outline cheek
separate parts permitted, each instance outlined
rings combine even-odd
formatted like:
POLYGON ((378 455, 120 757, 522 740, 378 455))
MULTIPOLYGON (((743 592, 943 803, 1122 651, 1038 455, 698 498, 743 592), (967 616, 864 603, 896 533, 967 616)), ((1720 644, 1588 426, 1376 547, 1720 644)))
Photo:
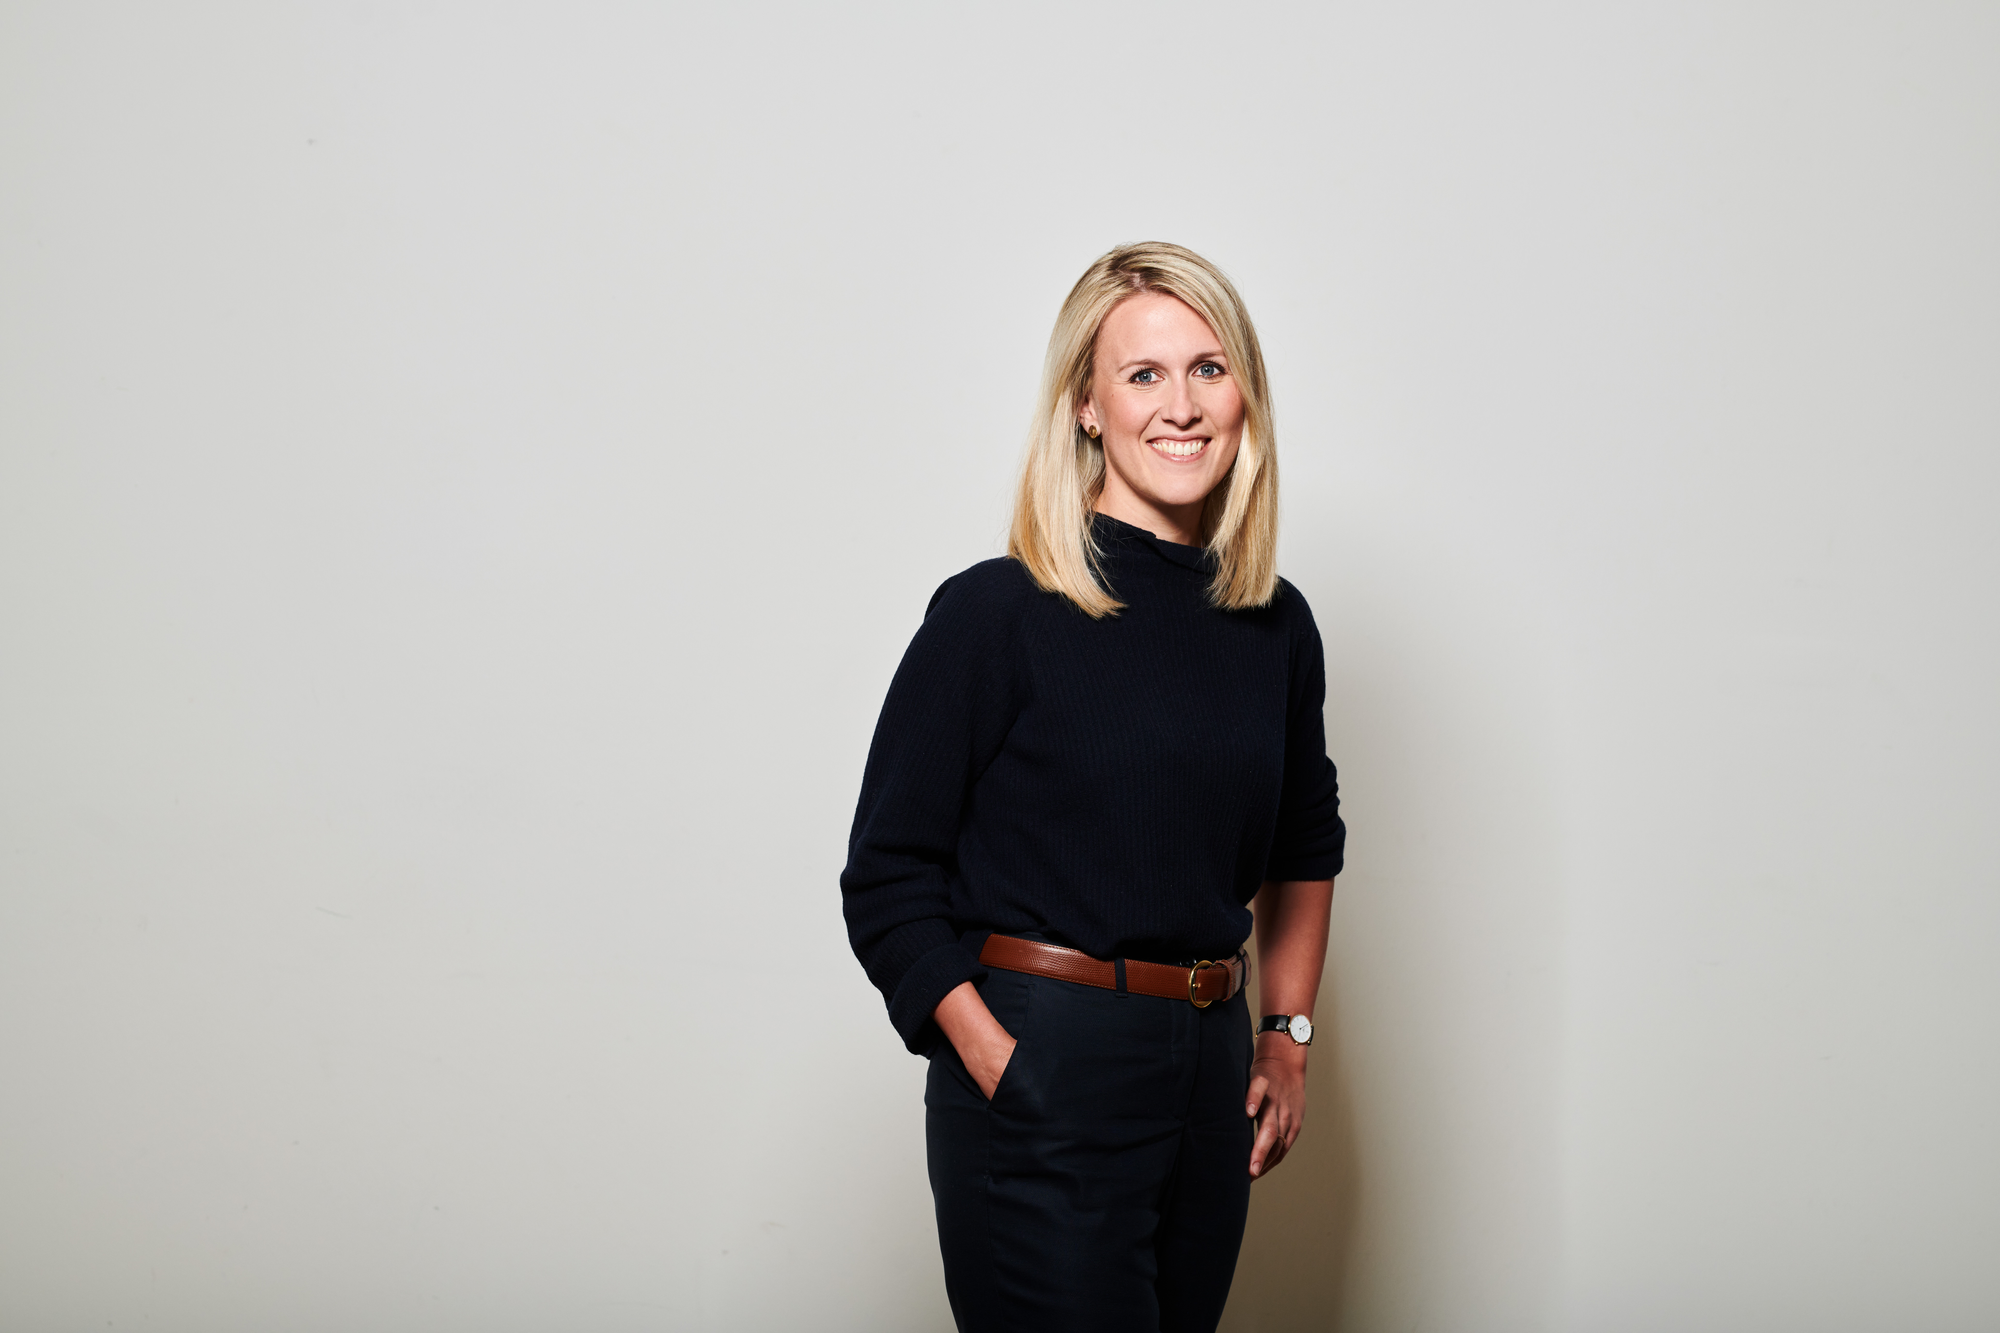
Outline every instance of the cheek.
POLYGON ((1137 434, 1147 425, 1153 415, 1151 403, 1136 396, 1121 396, 1113 401, 1112 408, 1113 425, 1121 429, 1121 434, 1137 434))
POLYGON ((1224 392, 1218 395, 1218 401, 1214 404, 1216 420, 1233 429, 1241 426, 1245 415, 1243 401, 1240 393, 1232 386, 1227 387, 1224 392))

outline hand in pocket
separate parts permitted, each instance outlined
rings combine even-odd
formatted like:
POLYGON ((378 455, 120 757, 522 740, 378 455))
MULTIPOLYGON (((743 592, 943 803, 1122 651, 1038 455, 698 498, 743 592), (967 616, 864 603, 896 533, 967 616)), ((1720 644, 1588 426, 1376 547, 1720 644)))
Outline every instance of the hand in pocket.
POLYGON ((968 1072, 972 1074, 982 1093, 990 1101, 993 1097, 1019 1042, 995 1025, 999 1037, 989 1044, 983 1045, 971 1054, 962 1053, 968 1072))
POLYGON ((990 1101, 1013 1054, 1017 1042, 995 1018, 972 983, 967 982, 955 987, 935 1009, 934 1017, 985 1097, 990 1101))

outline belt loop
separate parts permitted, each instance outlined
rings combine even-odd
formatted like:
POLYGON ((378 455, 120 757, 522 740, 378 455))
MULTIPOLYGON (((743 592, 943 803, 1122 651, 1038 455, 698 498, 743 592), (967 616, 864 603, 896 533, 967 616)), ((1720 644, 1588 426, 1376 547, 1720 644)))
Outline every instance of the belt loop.
POLYGON ((1113 960, 1115 973, 1115 990, 1118 998, 1126 998, 1129 994, 1127 989, 1126 962, 1123 957, 1118 957, 1113 960))

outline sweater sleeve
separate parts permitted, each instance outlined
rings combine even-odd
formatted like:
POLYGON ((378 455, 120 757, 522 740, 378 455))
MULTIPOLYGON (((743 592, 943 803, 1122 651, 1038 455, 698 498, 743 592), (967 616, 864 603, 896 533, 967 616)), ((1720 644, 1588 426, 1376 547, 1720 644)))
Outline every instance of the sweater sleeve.
POLYGON ((962 926, 952 915, 958 833, 969 790, 999 750, 1021 706, 1011 644, 1013 617, 990 566, 978 566, 940 586, 892 681, 873 738, 840 882, 850 943, 872 982, 884 996, 891 1022, 912 1052, 925 1053, 942 1037, 930 1015, 938 1003, 959 984, 985 975, 975 956, 959 945, 962 926))
POLYGON ((1339 813, 1337 770, 1326 754, 1323 713, 1326 683, 1323 645, 1309 609, 1296 590, 1286 583, 1283 595, 1296 600, 1295 611, 1301 622, 1295 631, 1290 672, 1284 777, 1279 813, 1266 873, 1269 880, 1317 880, 1337 877, 1344 863, 1345 826, 1339 813))

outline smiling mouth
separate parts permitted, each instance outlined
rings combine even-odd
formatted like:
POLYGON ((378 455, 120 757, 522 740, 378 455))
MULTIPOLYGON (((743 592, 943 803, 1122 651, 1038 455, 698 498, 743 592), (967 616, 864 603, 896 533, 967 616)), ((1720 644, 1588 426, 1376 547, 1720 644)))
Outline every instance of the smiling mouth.
POLYGON ((1198 457, 1210 441, 1206 438, 1195 439, 1156 439, 1147 441, 1150 448, 1167 457, 1179 461, 1186 461, 1198 457))

